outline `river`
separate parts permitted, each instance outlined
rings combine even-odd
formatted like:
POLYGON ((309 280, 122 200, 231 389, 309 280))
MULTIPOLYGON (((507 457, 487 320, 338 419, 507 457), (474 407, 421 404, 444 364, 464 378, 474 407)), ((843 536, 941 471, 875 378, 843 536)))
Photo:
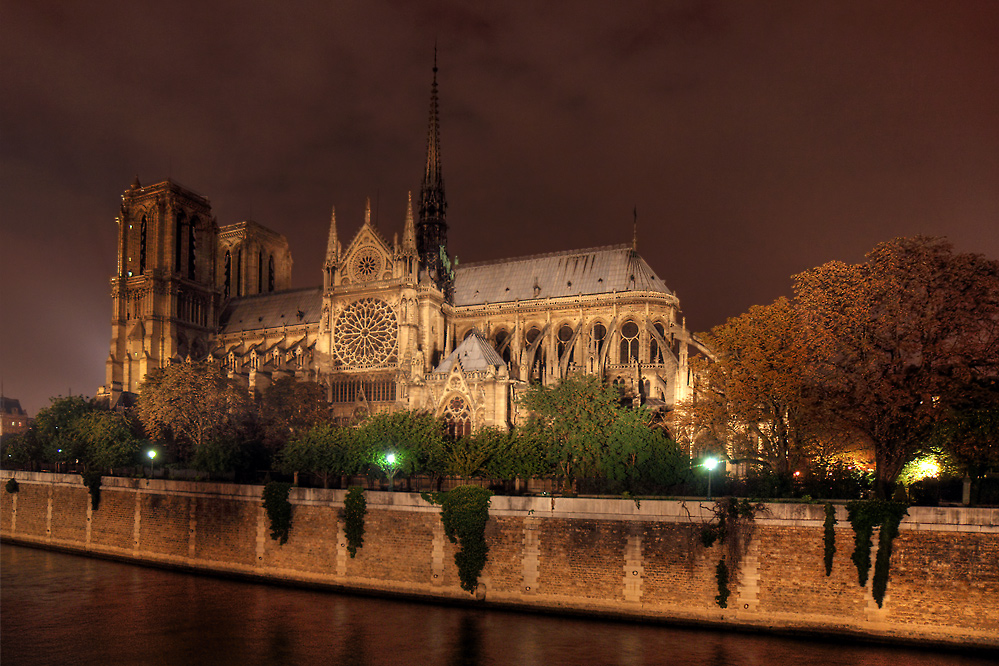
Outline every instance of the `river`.
POLYGON ((0 662, 5 666, 60 665, 206 665, 305 664, 510 665, 543 666, 618 665, 733 666, 890 665, 923 666, 996 664, 984 656, 848 643, 844 641, 825 642, 761 635, 590 620, 386 600, 250 583, 151 568, 5 544, 0 547, 0 662))

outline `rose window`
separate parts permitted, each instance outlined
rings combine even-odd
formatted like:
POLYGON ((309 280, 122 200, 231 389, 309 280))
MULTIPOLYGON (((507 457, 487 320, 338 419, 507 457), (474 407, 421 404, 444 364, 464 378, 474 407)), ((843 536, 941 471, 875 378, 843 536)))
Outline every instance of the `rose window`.
POLYGON ((357 281, 365 281, 373 279, 377 276, 381 269, 381 258, 374 248, 362 248, 355 256, 352 263, 354 276, 357 281))
POLYGON ((337 357, 343 365, 354 367, 369 367, 382 365, 394 359, 396 350, 398 325, 396 315, 387 303, 379 299, 369 298, 357 301, 347 306, 336 318, 333 343, 337 357))

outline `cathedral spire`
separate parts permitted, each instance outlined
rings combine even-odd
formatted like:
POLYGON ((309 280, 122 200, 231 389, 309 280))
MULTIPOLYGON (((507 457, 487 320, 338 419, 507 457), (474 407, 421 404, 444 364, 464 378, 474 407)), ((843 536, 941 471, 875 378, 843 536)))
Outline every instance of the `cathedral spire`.
POLYGON ((370 226, 371 222, 371 204, 370 197, 367 197, 366 200, 364 216, 364 226, 370 226))
POLYGON ((447 255, 447 233, 446 210, 447 206, 441 169, 439 107, 437 84, 437 54, 435 45, 433 75, 429 115, 426 164, 424 176, 420 194, 419 219, 417 226, 417 248, 422 266, 430 280, 450 297, 452 277, 451 273, 444 260, 447 255))
POLYGON ((416 236, 412 202, 412 194, 410 190, 408 197, 405 222, 402 243, 402 249, 410 251, 416 251, 416 236))

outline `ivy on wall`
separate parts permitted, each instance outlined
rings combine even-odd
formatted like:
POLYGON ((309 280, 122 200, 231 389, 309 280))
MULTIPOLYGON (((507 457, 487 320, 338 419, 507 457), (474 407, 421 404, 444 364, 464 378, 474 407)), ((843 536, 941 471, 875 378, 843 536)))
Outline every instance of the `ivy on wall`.
POLYGON ((478 578, 487 560, 488 549, 484 534, 492 492, 476 486, 459 486, 449 491, 431 494, 423 493, 422 497, 428 501, 441 506, 441 518, 445 534, 451 542, 459 545, 460 549, 454 556, 462 589, 474 594, 478 584, 478 578))
POLYGON ((88 488, 91 500, 91 507, 93 511, 98 510, 101 498, 101 491, 102 473, 98 471, 86 472, 81 473, 84 485, 88 488))
POLYGON ((873 528, 880 527, 879 547, 872 586, 872 594, 879 608, 882 606, 889 576, 890 560, 893 549, 893 542, 899 531, 900 522, 908 512, 906 503, 878 500, 848 502, 847 507, 848 515, 855 534, 855 547, 852 559, 857 567, 859 586, 865 586, 869 575, 871 561, 870 550, 872 543, 873 528))
POLYGON ((19 484, 15 478, 12 477, 8 479, 5 485, 5 489, 7 493, 12 494, 19 492, 19 484))
POLYGON ((726 559, 733 562, 733 566, 738 567, 752 534, 752 524, 757 513, 766 509, 762 503, 754 504, 747 500, 729 497, 716 503, 713 510, 715 516, 701 528, 701 543, 707 548, 713 546, 716 542, 727 546, 727 555, 723 554, 716 566, 716 576, 719 593, 715 598, 720 608, 726 608, 730 592, 728 587, 730 572, 726 559))
POLYGON ((292 520, 292 506, 288 498, 292 484, 285 482, 269 482, 264 488, 262 495, 264 507, 270 520, 271 538, 278 541, 282 545, 288 541, 292 520))
POLYGON ((727 608, 727 600, 730 595, 730 591, 728 586, 729 574, 724 555, 718 562, 716 568, 716 576, 719 594, 715 597, 716 601, 721 608, 727 608))
POLYGON ((355 557, 357 549, 363 546, 364 524, 366 512, 366 500, 363 493, 363 488, 359 486, 351 486, 344 500, 345 534, 347 541, 347 548, 351 558, 355 557))
POLYGON ((835 516, 835 508, 829 501, 825 505, 824 536, 824 560, 826 576, 831 576, 834 555, 836 550, 835 541, 835 526, 838 522, 835 516))

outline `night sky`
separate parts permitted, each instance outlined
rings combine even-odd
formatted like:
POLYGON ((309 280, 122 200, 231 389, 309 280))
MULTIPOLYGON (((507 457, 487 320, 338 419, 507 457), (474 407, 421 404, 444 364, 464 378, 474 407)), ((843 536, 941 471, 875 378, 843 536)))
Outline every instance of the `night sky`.
POLYGON ((631 242, 633 208, 638 207, 639 251, 679 297, 690 328, 700 332, 790 291, 790 275, 830 260, 859 261, 877 243, 897 236, 946 234, 959 249, 999 258, 999 2, 897 0, 845 2, 500 2, 292 1, 3 0, 0 13, 0 370, 6 396, 19 398, 33 416, 54 395, 93 394, 103 382, 110 335, 109 279, 114 271, 118 198, 137 175, 145 185, 168 178, 210 198, 220 226, 251 218, 286 235, 293 251, 295 286, 319 285, 331 206, 345 245, 362 221, 365 198, 371 196, 378 225, 389 238, 402 227, 408 189, 417 193, 423 172, 434 43, 438 44, 443 169, 447 192, 450 250, 464 262, 631 242))

